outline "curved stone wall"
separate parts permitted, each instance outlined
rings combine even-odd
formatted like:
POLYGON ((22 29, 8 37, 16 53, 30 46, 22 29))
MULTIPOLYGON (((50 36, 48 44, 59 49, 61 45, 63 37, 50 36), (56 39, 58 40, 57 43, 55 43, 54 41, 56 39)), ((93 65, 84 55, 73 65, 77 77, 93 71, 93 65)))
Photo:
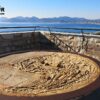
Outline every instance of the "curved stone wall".
POLYGON ((70 34, 66 33, 68 34, 63 34, 51 33, 51 34, 48 32, 24 32, 20 33, 0 34, 0 54, 4 54, 18 51, 33 50, 57 50, 67 52, 72 52, 77 53, 86 54, 95 58, 99 60, 100 62, 100 36, 98 35, 92 35, 94 36, 88 35, 84 35, 84 37, 81 35, 70 34))
MULTIPOLYGON (((100 61, 100 36, 95 36, 84 35, 84 38, 82 35, 70 34, 61 34, 45 32, 24 32, 20 33, 0 34, 0 57, 5 56, 8 54, 23 52, 30 51, 41 51, 39 50, 48 51, 57 51, 70 52, 82 54, 87 55, 93 57, 99 61, 100 61)), ((40 67, 40 68, 40 70, 36 70, 39 69, 39 68, 35 68, 38 65, 35 65, 33 64, 37 64, 29 61, 30 58, 28 59, 23 60, 23 62, 20 58, 19 61, 17 61, 19 57, 16 57, 16 59, 13 59, 13 56, 11 59, 1 61, 0 64, 1 68, 3 65, 3 67, 1 70, 2 73, 4 69, 4 72, 8 73, 8 78, 7 76, 6 81, 9 77, 10 76, 8 72, 6 71, 5 70, 4 66, 7 66, 9 65, 15 67, 13 68, 18 70, 16 71, 20 70, 19 71, 18 75, 23 75, 19 72, 21 71, 29 73, 27 72, 31 71, 29 72, 34 73, 33 71, 34 71, 31 66, 32 64, 32 66, 34 65, 35 70, 36 71, 38 72, 42 70, 42 69, 47 71, 45 66, 51 66, 53 62, 48 61, 47 62, 48 58, 44 57, 44 61, 40 61, 36 58, 31 61, 39 62, 37 63, 39 64, 46 65, 43 67, 45 67, 44 69, 40 67), (10 61, 13 61, 16 60, 14 64, 10 61), (28 66, 30 69, 25 68, 28 66), (10 63, 7 65, 8 61, 10 63), (3 62, 5 63, 2 63, 3 62)), ((81 96, 86 93, 86 95, 90 92, 89 88, 92 91, 97 88, 98 88, 98 84, 100 83, 100 78, 94 85, 94 83, 87 87, 83 90, 82 94, 80 93, 80 89, 78 92, 74 92, 73 94, 68 93, 55 95, 51 96, 40 97, 39 100, 55 100, 56 97, 57 99, 58 100, 64 100, 68 99, 65 97, 72 98, 69 96, 73 95, 73 97, 78 98, 80 98, 80 94, 81 96)), ((65 63, 58 60, 58 58, 63 58, 61 57, 55 58, 54 56, 54 60, 58 61, 60 61, 54 64, 57 64, 57 68, 55 69, 56 71, 62 69, 64 69, 64 65, 65 63)), ((82 75, 80 72, 80 68, 75 74, 73 70, 74 67, 72 67, 71 72, 72 72, 76 75, 82 75)), ((0 96, 0 99, 5 100, 6 97, 10 99, 14 97, 0 96), (3 98, 5 99, 2 99, 3 98)), ((42 77, 45 78, 46 80, 50 80, 53 78, 49 77, 42 77)), ((88 72, 84 70, 83 71, 87 76, 88 74, 88 72)), ((12 68, 8 70, 10 71, 11 71, 12 74, 14 70, 12 70, 12 68)), ((23 56, 20 57, 24 58, 26 58, 25 57, 26 52, 23 56)), ((38 100, 38 97, 37 97, 33 99, 36 100, 38 100)), ((72 74, 70 72, 69 76, 71 74, 73 79, 74 79, 72 74)), ((29 77, 25 74, 24 74, 26 78, 29 77)), ((16 89, 12 88, 11 87, 11 91, 16 89)), ((63 59, 67 59, 69 57, 66 57, 63 59)), ((58 85, 62 85, 61 80, 60 84, 58 85)), ((54 82, 51 82, 51 84, 54 84, 54 82)), ((44 54, 42 53, 38 52, 40 53, 38 54, 44 54)), ((68 82, 71 80, 67 80, 68 82)), ((19 90, 18 92, 23 90, 19 90)), ((5 93, 7 92, 5 89, 5 93)), ((29 56, 29 55, 30 54, 26 55, 29 56)), ((39 60, 41 58, 40 56, 39 60)), ((77 66, 75 67, 76 69, 77 67, 77 66)), ((52 71, 51 68, 50 71, 52 71)), ((92 72, 94 69, 92 70, 91 68, 92 72)), ((53 75, 55 73, 54 71, 53 75)), ((67 79, 63 80, 66 81, 66 80, 67 79)), ((53 94, 55 92, 54 90, 53 94)), ((7 67, 6 68, 8 71, 7 67)), ((59 72, 58 75, 59 77, 59 72)), ((4 82, 3 85, 4 87, 4 82)), ((54 86, 56 87, 55 84, 54 86)), ((53 57, 51 58, 53 59, 53 57)), ((2 58, 0 59, 2 60, 2 58)), ((60 78, 62 78, 61 76, 60 78)), ((14 83, 13 81, 12 83, 14 83)), ((23 87, 21 88, 23 89, 23 87)), ((14 98, 16 98, 15 96, 14 98)), ((29 100, 29 98, 27 99, 29 100)), ((14 56, 15 58, 15 55, 14 56)), ((75 59, 76 61, 76 58, 75 59)), ((77 80, 76 81, 77 83, 77 80)), ((8 82, 9 84, 9 81, 8 82)), ((20 98, 21 100, 21 97, 20 98)))

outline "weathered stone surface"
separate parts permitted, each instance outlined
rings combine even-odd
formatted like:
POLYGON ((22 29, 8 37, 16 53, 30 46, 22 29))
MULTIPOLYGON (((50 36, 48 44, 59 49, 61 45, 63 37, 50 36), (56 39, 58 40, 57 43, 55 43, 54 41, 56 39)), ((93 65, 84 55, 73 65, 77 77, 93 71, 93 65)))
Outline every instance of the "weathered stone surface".
POLYGON ((81 36, 83 35, 67 34, 59 34, 51 33, 51 34, 47 32, 30 32, 28 33, 23 33, 1 34, 0 37, 0 54, 8 53, 11 52, 27 50, 33 49, 34 50, 58 50, 66 52, 71 52, 85 54, 93 57, 100 61, 100 36, 94 36, 84 35, 84 37, 81 36))
POLYGON ((12 95, 18 95, 25 96, 23 95, 32 96, 39 96, 63 93, 71 92, 79 89, 83 88, 88 85, 95 81, 99 76, 99 67, 96 63, 89 59, 75 54, 67 53, 48 52, 25 52, 27 53, 16 54, 4 57, 0 59, 0 92, 1 94, 12 95))
POLYGON ((69 34, 52 34, 54 33, 50 34, 52 35, 44 34, 46 37, 57 45, 59 44, 59 48, 64 51, 67 52, 72 52, 76 53, 85 54, 95 58, 100 61, 100 36, 94 36, 84 35, 84 37, 81 36, 83 35, 77 35, 73 34, 75 35, 69 34), (53 38, 50 38, 51 37, 53 38))

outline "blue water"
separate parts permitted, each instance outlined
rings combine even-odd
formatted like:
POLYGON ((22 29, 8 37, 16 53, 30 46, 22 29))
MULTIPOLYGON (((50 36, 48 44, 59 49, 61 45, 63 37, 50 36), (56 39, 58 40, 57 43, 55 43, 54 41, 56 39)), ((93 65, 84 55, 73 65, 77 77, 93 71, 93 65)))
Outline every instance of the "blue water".
MULTIPOLYGON (((10 27, 25 26, 44 26, 51 27, 66 28, 90 28, 92 29, 97 28, 95 29, 100 29, 100 25, 92 24, 68 24, 64 23, 66 24, 62 23, 0 23, 0 27, 10 27)), ((34 28, 26 28, 28 29, 22 28, 24 29, 0 29, 0 32, 12 32, 27 31, 34 31, 34 28)), ((81 31, 79 30, 73 30, 69 29, 71 30, 65 29, 67 30, 63 29, 65 30, 59 29, 51 29, 51 31, 55 32, 53 31, 58 32, 76 32, 81 33, 81 31)), ((88 33, 92 32, 96 32, 97 31, 84 30, 84 32, 88 33)), ((43 30, 48 31, 48 29, 40 28, 35 29, 38 30, 43 30)))

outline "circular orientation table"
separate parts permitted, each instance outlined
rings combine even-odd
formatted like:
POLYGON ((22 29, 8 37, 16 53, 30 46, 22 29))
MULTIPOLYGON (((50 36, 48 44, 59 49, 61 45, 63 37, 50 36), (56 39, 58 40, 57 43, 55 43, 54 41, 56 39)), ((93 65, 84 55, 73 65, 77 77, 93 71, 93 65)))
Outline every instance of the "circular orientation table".
POLYGON ((29 52, 23 53, 13 54, 3 57, 0 58, 0 95, 1 93, 0 99, 5 100, 52 100, 56 100, 54 99, 60 100, 64 100, 77 99, 81 97, 90 93, 96 89, 99 88, 99 82, 100 82, 99 78, 100 72, 99 65, 94 61, 87 57, 85 57, 81 55, 69 53, 53 52, 45 52, 41 51, 41 52, 36 51, 38 52, 32 51, 34 52, 29 52))

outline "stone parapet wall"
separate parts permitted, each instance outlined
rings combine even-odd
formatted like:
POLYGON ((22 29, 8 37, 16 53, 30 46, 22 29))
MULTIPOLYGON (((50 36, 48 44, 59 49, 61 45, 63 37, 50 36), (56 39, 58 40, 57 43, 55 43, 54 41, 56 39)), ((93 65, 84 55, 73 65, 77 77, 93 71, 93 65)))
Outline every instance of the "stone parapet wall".
POLYGON ((72 52, 81 54, 85 54, 93 57, 99 60, 100 62, 100 36, 98 35, 86 35, 82 36, 84 35, 72 34, 60 34, 50 33, 52 34, 48 33, 44 33, 48 39, 55 43, 55 45, 56 45, 62 50, 66 52, 72 52))
POLYGON ((30 48, 33 48, 34 45, 32 44, 36 41, 34 39, 35 37, 36 36, 31 33, 24 33, 26 34, 18 33, 19 34, 13 33, 15 34, 0 34, 0 54, 9 52, 13 51, 22 50, 30 48))
POLYGON ((23 33, 18 33, 4 34, 0 34, 0 54, 8 53, 11 52, 20 51, 27 50, 31 50, 29 49, 35 50, 48 49, 50 47, 50 48, 54 46, 54 44, 52 44, 49 40, 44 37, 46 36, 44 36, 39 32, 34 32, 36 33, 32 32, 27 32, 23 33), (49 43, 49 47, 48 46, 49 43))
POLYGON ((0 34, 0 54, 5 54, 11 52, 19 51, 30 50, 58 50, 66 52, 70 52, 77 53, 86 54, 91 56, 99 60, 100 62, 100 36, 95 35, 91 36, 92 35, 87 35, 81 36, 83 35, 69 34, 61 34, 45 32, 24 32, 22 33, 18 33, 4 34, 0 34))

